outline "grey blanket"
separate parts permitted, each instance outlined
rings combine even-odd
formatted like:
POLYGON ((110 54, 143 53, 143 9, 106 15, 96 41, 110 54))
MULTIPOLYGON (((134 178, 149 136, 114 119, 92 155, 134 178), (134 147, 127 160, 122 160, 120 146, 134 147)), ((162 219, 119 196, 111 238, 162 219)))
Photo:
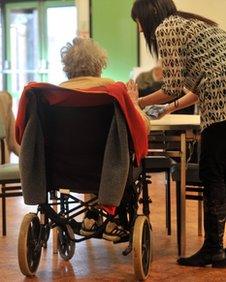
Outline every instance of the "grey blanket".
POLYGON ((100 187, 98 196, 100 204, 119 206, 122 198, 127 180, 129 169, 129 151, 127 129, 125 119, 119 107, 115 103, 115 114, 113 117, 110 129, 107 140, 104 157, 101 179, 100 187))
POLYGON ((21 177, 21 183, 23 194, 25 204, 32 205, 40 204, 46 202, 46 179, 45 164, 44 143, 42 129, 39 118, 37 112, 37 100, 35 94, 31 94, 29 98, 29 104, 28 119, 23 136, 21 146, 21 151, 19 161, 19 166, 21 177))

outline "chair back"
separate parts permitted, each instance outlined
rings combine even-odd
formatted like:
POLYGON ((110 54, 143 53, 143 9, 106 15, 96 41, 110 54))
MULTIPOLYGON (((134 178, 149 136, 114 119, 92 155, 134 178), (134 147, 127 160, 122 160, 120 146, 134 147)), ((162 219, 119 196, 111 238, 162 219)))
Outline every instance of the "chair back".
POLYGON ((72 187, 77 192, 83 192, 98 191, 101 177, 102 165, 106 142, 112 120, 114 109, 113 103, 108 104, 83 107, 53 106, 42 104, 42 126, 44 135, 47 179, 47 186, 51 189, 54 187, 61 188, 65 186, 72 187))

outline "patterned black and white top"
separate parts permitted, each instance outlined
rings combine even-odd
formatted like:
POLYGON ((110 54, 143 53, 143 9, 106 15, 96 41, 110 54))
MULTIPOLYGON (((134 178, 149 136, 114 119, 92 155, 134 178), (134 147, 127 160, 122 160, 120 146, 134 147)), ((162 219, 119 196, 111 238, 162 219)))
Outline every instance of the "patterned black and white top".
POLYGON ((156 30, 156 37, 160 56, 162 60, 163 72, 163 84, 162 88, 165 93, 172 96, 177 97, 182 95, 184 86, 195 93, 199 96, 199 106, 201 118, 201 127, 204 128, 214 123, 226 120, 226 32, 215 26, 211 26, 199 20, 188 20, 178 16, 170 16, 161 23, 156 30))

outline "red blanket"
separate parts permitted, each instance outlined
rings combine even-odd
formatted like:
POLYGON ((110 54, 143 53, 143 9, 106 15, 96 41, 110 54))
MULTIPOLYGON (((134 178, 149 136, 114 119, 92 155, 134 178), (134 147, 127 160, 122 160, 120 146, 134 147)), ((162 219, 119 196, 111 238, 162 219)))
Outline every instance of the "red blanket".
POLYGON ((23 134, 26 124, 26 110, 29 96, 29 92, 35 89, 42 93, 42 97, 51 105, 73 106, 95 105, 106 102, 106 95, 117 100, 125 116, 132 139, 137 163, 139 165, 142 158, 147 154, 148 146, 148 134, 143 119, 134 106, 132 101, 127 93, 126 87, 124 83, 118 82, 104 86, 92 88, 85 90, 72 90, 46 83, 40 83, 30 82, 24 89, 20 100, 17 118, 16 121, 16 139, 19 144, 21 144, 23 134))

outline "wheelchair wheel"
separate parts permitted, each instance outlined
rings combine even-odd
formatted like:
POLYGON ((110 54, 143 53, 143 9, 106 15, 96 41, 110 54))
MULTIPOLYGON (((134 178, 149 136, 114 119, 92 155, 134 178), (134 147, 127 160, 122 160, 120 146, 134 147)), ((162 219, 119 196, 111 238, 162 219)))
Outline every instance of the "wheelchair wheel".
POLYGON ((18 244, 18 256, 19 266, 22 273, 27 276, 31 276, 35 275, 35 273, 39 265, 41 254, 42 246, 41 248, 40 235, 40 222, 38 216, 34 213, 30 213, 25 215, 21 224, 19 233, 18 244))
POLYGON ((73 257, 75 250, 75 242, 70 239, 75 238, 74 237, 74 233, 70 225, 67 225, 67 230, 70 236, 70 238, 68 236, 66 232, 59 227, 58 228, 58 247, 59 253, 62 259, 66 261, 71 259, 73 257))
POLYGON ((138 216, 136 220, 135 221, 133 233, 133 259, 135 275, 137 280, 144 280, 147 278, 149 271, 149 267, 150 263, 152 260, 152 232, 150 224, 148 218, 145 216, 138 216))

